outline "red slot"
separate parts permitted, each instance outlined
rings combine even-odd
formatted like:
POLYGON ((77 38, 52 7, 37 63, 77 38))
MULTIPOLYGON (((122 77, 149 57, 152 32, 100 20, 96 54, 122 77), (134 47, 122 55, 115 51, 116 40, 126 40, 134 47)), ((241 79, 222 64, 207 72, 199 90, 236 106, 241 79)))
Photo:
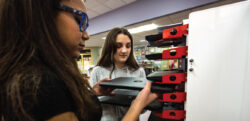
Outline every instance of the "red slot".
POLYGON ((187 55, 187 51, 188 47, 186 46, 182 46, 184 47, 179 47, 166 50, 163 51, 162 55, 162 59, 177 59, 182 58, 187 55))
POLYGON ((165 119, 169 119, 178 120, 185 119, 185 117, 186 111, 184 110, 165 110, 160 113, 155 113, 155 115, 161 118, 165 119))
POLYGON ((168 102, 181 103, 186 101, 186 92, 177 92, 175 93, 166 93, 162 95, 162 99, 158 99, 158 101, 163 102, 168 102))
POLYGON ((160 82, 156 82, 154 83, 165 84, 181 84, 182 82, 186 82, 187 78, 186 80, 187 74, 188 73, 175 73, 177 74, 173 74, 163 75, 162 77, 162 81, 160 82))
POLYGON ((188 24, 184 24, 186 25, 177 26, 172 28, 166 29, 162 31, 163 40, 170 39, 176 39, 184 37, 184 35, 188 34, 188 29, 187 31, 188 27, 188 24))

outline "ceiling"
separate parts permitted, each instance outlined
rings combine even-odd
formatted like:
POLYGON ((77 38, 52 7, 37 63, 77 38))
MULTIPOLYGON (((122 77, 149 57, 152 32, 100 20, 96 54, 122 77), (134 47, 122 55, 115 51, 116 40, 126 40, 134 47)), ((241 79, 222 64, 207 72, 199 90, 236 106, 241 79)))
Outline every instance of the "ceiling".
MULTIPOLYGON (((198 7, 183 11, 173 14, 165 16, 164 16, 150 20, 144 22, 138 23, 124 27, 128 29, 144 25, 153 23, 158 25, 161 26, 178 23, 182 22, 182 20, 187 19, 188 19, 189 13, 199 10, 215 7, 222 5, 228 4, 240 1, 243 1, 241 0, 220 0, 220 1, 210 4, 204 6, 198 7)), ((101 15, 105 13, 119 8, 123 6, 127 5, 136 1, 137 0, 87 0, 86 4, 90 18, 93 18, 97 16, 101 15)), ((93 35, 92 34, 88 41, 86 41, 86 47, 102 47, 104 41, 102 38, 106 36, 108 32, 105 32, 93 35)), ((141 42, 141 40, 145 40, 145 35, 157 34, 157 30, 152 30, 150 31, 142 32, 140 33, 132 34, 134 41, 134 45, 137 46, 147 45, 147 41, 141 42)))
POLYGON ((95 17, 103 14, 114 10, 126 5, 127 5, 136 1, 137 0, 88 0, 84 3, 86 3, 86 5, 88 13, 89 18, 91 19, 95 17))

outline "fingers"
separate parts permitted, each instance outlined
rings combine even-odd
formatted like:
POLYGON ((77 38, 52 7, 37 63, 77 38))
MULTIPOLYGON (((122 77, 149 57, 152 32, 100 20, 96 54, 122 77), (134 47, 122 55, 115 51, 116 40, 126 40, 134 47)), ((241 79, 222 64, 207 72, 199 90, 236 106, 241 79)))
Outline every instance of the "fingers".
POLYGON ((113 91, 114 94, 113 89, 114 88, 106 88, 106 93, 107 91, 110 95, 113 91))
POLYGON ((151 93, 149 97, 149 101, 151 102, 158 98, 159 97, 158 94, 154 93, 151 93))
POLYGON ((111 88, 101 87, 99 89, 100 94, 103 95, 114 95, 116 93, 112 91, 115 89, 111 88))
POLYGON ((105 78, 99 81, 102 82, 108 82, 112 80, 109 78, 105 78))
POLYGON ((113 88, 108 88, 102 87, 101 88, 100 83, 105 82, 112 81, 108 78, 105 78, 100 80, 93 86, 94 92, 95 90, 96 95, 100 96, 103 95, 111 95, 115 93, 112 93, 113 88))
POLYGON ((109 94, 114 95, 115 95, 115 91, 114 93, 113 91, 109 94))
POLYGON ((151 82, 150 81, 146 81, 146 83, 144 89, 151 90, 151 82))
POLYGON ((158 98, 158 94, 156 93, 152 93, 151 90, 151 85, 152 85, 150 81, 147 81, 143 90, 142 89, 142 93, 144 93, 145 99, 146 100, 145 103, 147 105, 153 101, 158 98))

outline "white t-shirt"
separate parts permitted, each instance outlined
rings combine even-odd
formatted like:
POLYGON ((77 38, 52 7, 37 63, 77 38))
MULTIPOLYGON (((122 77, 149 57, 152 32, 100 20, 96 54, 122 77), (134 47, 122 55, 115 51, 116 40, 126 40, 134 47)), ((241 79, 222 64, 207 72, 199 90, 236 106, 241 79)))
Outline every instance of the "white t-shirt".
MULTIPOLYGON (((106 104, 102 104, 103 113, 102 116, 101 121, 120 121, 126 113, 128 109, 128 107, 117 106, 113 105, 106 104)), ((111 79, 112 79, 120 77, 136 77, 145 78, 145 82, 146 80, 146 76, 145 72, 143 68, 140 68, 136 70, 130 69, 127 67, 123 67, 125 68, 115 68, 112 74, 111 79)), ((112 67, 108 68, 100 67, 101 66, 96 66, 91 73, 90 80, 90 84, 92 87, 100 80, 106 78, 110 78, 110 73, 112 69, 112 67)))

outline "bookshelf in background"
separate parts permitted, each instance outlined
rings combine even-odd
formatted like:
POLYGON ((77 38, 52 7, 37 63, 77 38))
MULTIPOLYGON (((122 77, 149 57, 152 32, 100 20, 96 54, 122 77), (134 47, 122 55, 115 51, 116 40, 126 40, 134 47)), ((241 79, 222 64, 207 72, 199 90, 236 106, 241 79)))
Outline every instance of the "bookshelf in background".
POLYGON ((90 48, 83 48, 85 49, 81 50, 81 54, 79 55, 81 55, 78 59, 77 61, 78 67, 83 74, 88 72, 89 67, 93 66, 93 65, 92 49, 90 48))
POLYGON ((145 69, 146 74, 151 73, 153 71, 158 71, 172 68, 173 69, 177 68, 178 63, 176 59, 170 60, 156 61, 148 60, 145 56, 148 54, 158 53, 162 53, 163 51, 164 50, 172 48, 170 47, 153 47, 141 46, 138 46, 134 47, 134 52, 135 58, 139 65, 145 69))
POLYGON ((145 56, 147 52, 145 52, 149 50, 148 49, 146 46, 137 46, 135 47, 134 48, 134 55, 136 60, 139 65, 141 65, 147 60, 145 56))

